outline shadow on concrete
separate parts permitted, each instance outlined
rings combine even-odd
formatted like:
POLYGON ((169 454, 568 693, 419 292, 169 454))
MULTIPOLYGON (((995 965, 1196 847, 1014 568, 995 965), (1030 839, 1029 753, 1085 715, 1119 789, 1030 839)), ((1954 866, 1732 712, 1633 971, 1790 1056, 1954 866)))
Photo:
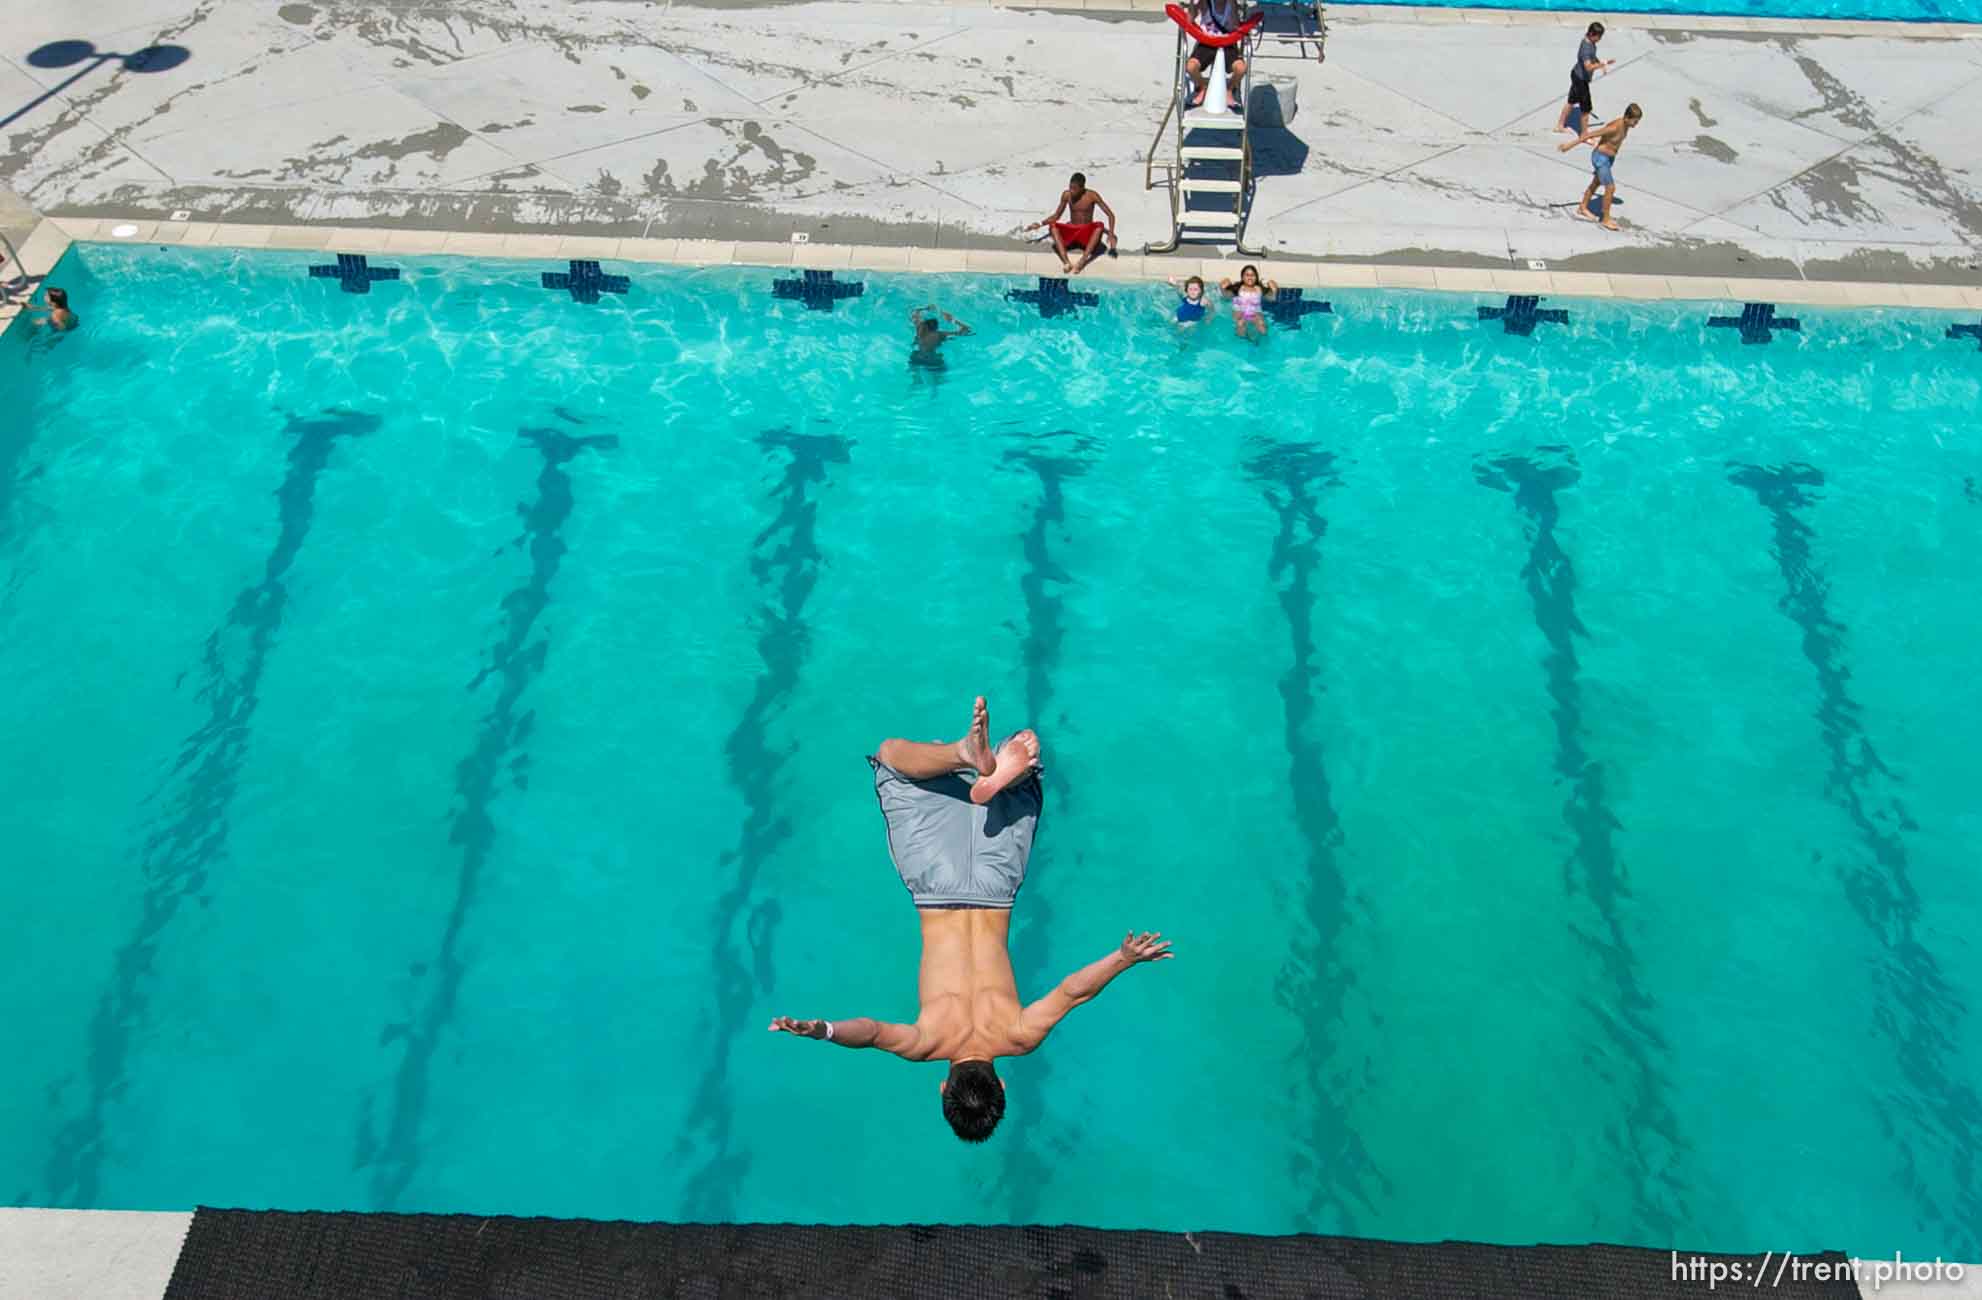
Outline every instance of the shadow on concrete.
POLYGON ((1308 144, 1286 127, 1255 125, 1249 131, 1253 154, 1252 172, 1255 178, 1298 175, 1304 168, 1309 152, 1308 144))
POLYGON ((185 63, 191 56, 190 49, 170 44, 149 46, 128 54, 97 50, 91 42, 84 40, 62 40, 45 44, 28 54, 26 61, 31 68, 50 70, 69 67, 79 63, 85 65, 64 80, 0 120, 0 127, 5 127, 25 116, 106 63, 119 62, 125 71, 144 73, 169 71, 185 63))

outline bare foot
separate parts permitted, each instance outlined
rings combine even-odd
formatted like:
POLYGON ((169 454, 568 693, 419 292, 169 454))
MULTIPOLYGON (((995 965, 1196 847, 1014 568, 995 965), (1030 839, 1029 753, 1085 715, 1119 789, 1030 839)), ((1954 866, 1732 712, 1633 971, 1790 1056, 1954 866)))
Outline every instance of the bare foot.
POLYGON ((987 803, 1000 792, 1028 772, 1038 759, 1040 748, 1036 734, 1029 729, 1013 735, 997 752, 994 770, 971 785, 971 798, 974 803, 987 803))
POLYGON ((1596 222, 1600 219, 1589 210, 1586 204, 1578 204, 1574 210, 1573 215, 1578 219, 1592 222, 1596 222))
POLYGON ((1601 222, 1604 229, 1615 232, 1620 230, 1618 223, 1613 219, 1607 218, 1601 222))
POLYGON ((974 703, 972 723, 966 736, 957 743, 957 753, 961 762, 987 778, 994 772, 995 761, 988 737, 988 708, 984 697, 977 696, 974 703))

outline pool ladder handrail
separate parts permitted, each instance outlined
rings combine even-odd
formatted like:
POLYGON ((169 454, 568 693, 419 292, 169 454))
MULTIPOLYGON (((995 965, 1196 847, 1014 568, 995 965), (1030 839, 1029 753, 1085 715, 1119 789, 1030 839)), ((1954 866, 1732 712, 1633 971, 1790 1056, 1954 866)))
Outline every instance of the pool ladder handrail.
POLYGON ((0 301, 12 302, 17 285, 31 300, 34 281, 18 251, 5 234, 0 232, 0 249, 4 249, 8 259, 17 269, 17 275, 13 278, 0 282, 0 301))

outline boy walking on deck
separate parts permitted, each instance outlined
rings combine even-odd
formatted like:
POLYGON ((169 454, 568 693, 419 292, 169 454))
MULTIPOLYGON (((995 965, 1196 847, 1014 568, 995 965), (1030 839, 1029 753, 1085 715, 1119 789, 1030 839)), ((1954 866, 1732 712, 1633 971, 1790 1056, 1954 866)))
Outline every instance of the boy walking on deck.
POLYGON ((1571 79, 1567 98, 1558 117, 1557 130, 1577 134, 1586 128, 1594 113, 1591 94, 1591 78, 1614 67, 1614 60, 1599 60, 1596 47, 1606 31, 1601 22, 1592 22, 1587 29, 1571 72, 1571 79), (1570 120, 1572 110, 1576 110, 1577 118, 1573 125, 1570 120))
POLYGON ((1619 228, 1611 212, 1616 187, 1612 168, 1616 157, 1629 133, 1642 119, 1642 110, 1635 102, 1628 105, 1622 117, 1585 132, 1576 139, 1559 145, 1559 150, 1565 152, 1579 145, 1595 141, 1592 178, 1577 204, 1574 215, 1583 220, 1600 221, 1605 229, 1617 232, 1619 228), (1600 184, 1603 188, 1604 197, 1600 216, 1590 211, 1590 201, 1600 184))

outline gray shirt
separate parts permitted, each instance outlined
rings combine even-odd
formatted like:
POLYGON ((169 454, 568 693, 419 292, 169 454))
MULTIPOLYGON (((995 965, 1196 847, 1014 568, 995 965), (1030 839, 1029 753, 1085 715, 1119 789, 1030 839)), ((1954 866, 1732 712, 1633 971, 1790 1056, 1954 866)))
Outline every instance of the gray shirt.
POLYGON ((1576 61, 1571 74, 1573 80, 1586 82, 1592 79, 1588 64, 1598 60, 1596 43, 1586 38, 1580 44, 1576 61))

